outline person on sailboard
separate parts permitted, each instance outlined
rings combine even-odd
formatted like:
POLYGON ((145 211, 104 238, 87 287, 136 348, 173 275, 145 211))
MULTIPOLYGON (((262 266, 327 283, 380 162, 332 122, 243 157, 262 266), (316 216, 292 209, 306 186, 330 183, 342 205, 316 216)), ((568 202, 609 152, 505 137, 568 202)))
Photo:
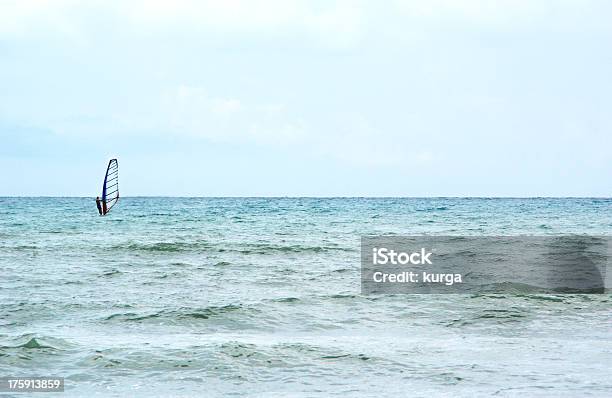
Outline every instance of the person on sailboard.
POLYGON ((98 197, 100 196, 96 197, 96 205, 100 215, 104 215, 102 213, 102 209, 100 197, 98 197))

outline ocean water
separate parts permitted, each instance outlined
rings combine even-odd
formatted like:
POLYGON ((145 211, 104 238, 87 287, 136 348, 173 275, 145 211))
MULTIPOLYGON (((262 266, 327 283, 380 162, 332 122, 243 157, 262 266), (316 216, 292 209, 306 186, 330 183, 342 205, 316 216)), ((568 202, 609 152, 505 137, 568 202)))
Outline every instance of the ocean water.
POLYGON ((577 295, 508 294, 502 295, 360 295, 359 237, 366 234, 499 235, 612 234, 612 199, 436 199, 194 198, 123 198, 107 217, 98 217, 93 198, 0 198, 0 376, 54 375, 67 378, 64 396, 200 396, 271 397, 522 396, 537 397, 612 396, 612 295, 577 295))

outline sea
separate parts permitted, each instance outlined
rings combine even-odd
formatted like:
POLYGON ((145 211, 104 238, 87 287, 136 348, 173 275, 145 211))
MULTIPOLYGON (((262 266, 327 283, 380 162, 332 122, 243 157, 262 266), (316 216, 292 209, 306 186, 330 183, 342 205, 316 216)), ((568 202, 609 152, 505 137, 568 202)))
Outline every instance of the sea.
POLYGON ((463 236, 562 235, 567 234, 612 235, 612 199, 598 198, 205 198, 123 197, 107 216, 98 216, 94 198, 0 197, 0 377, 64 377, 65 392, 43 396, 82 397, 458 397, 608 397, 612 396, 612 294, 532 294, 526 291, 503 294, 362 294, 360 286, 360 238, 366 235, 452 235, 463 236))

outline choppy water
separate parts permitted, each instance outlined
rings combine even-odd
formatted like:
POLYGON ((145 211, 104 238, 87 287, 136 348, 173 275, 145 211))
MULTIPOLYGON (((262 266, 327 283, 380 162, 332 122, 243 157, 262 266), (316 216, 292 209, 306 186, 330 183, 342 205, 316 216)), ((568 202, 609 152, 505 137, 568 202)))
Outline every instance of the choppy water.
POLYGON ((0 376, 54 375, 67 377, 66 396, 323 396, 362 397, 401 396, 612 396, 612 295, 436 295, 362 296, 359 292, 359 237, 364 234, 539 235, 574 233, 612 235, 612 199, 303 199, 123 198, 107 217, 98 217, 92 198, 0 198, 0 376))

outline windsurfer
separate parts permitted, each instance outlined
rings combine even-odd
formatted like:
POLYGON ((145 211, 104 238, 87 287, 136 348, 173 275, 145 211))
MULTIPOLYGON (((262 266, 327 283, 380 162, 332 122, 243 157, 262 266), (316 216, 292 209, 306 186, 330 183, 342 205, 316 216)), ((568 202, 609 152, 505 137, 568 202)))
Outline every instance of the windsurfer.
POLYGON ((101 203, 100 197, 96 197, 96 205, 100 215, 103 215, 101 203))

